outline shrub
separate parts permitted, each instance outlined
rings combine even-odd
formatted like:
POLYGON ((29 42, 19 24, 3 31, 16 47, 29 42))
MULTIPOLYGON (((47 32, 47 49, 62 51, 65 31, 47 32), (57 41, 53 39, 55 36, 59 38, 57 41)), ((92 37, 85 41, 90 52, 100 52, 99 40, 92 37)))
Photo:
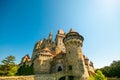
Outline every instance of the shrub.
POLYGON ((97 70, 95 74, 95 75, 90 77, 89 80, 107 80, 107 78, 105 78, 105 77, 100 70, 97 70))

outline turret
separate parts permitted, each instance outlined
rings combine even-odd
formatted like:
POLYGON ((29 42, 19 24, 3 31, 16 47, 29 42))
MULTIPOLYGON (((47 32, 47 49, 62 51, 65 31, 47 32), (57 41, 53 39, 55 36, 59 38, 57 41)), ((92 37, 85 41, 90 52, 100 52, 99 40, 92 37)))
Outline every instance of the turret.
POLYGON ((36 56, 41 47, 42 41, 40 39, 35 45, 33 51, 31 60, 32 59, 33 61, 36 56))
POLYGON ((68 80, 72 78, 74 78, 76 80, 80 80, 84 79, 82 80, 87 80, 89 76, 87 69, 86 70, 85 66, 82 50, 83 40, 84 40, 83 36, 76 32, 72 29, 71 28, 68 34, 67 33, 63 41, 65 45, 66 49, 66 62, 65 60, 66 64, 66 80, 68 79, 68 80))
POLYGON ((63 43, 63 40, 65 36, 65 32, 61 29, 60 30, 59 29, 55 39, 56 44, 58 48, 60 48, 64 53, 65 51, 65 47, 63 43))
MULTIPOLYGON (((82 36, 78 33, 76 32, 72 29, 71 28, 68 34, 67 34, 63 41, 64 41, 65 46, 66 45, 72 42, 73 43, 78 45, 76 46, 78 46, 82 47, 83 41, 84 40, 83 36, 82 36)), ((72 43, 72 45, 73 45, 73 44, 72 43)))

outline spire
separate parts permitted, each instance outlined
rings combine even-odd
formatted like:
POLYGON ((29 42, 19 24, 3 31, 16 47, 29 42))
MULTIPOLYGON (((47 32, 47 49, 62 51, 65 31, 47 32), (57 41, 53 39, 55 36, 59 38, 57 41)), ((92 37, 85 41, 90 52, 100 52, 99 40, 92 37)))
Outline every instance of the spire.
POLYGON ((71 28, 69 32, 76 32, 71 28))
POLYGON ((52 32, 50 32, 48 39, 52 41, 52 32))

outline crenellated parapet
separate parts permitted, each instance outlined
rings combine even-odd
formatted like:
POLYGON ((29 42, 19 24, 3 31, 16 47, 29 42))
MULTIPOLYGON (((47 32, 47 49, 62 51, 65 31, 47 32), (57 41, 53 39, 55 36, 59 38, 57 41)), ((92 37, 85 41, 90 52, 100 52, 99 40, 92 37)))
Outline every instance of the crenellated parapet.
POLYGON ((78 33, 76 32, 72 29, 71 29, 64 39, 63 41, 65 45, 70 45, 70 44, 73 45, 74 44, 82 47, 83 41, 84 40, 83 36, 82 36, 78 33), (71 44, 71 43, 72 43, 73 44, 71 44))

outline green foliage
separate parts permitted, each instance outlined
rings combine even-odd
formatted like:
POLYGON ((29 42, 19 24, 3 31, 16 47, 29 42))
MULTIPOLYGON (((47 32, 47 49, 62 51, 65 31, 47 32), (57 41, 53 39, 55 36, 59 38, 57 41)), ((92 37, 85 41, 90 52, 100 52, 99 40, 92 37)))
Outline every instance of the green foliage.
POLYGON ((120 61, 113 61, 113 62, 110 66, 106 66, 103 68, 101 68, 101 70, 105 76, 110 77, 115 77, 120 78, 120 61))
POLYGON ((94 76, 90 76, 89 80, 95 80, 94 76))
POLYGON ((19 66, 21 67, 19 68, 17 74, 20 75, 33 75, 34 74, 33 63, 31 66, 27 65, 26 66, 24 62, 23 66, 19 66))
POLYGON ((16 75, 18 68, 18 66, 13 66, 8 73, 9 73, 10 76, 12 76, 16 75))
POLYGON ((95 79, 98 80, 107 80, 100 70, 97 70, 96 74, 95 72, 95 79))
POLYGON ((11 55, 9 56, 8 56, 0 62, 2 62, 2 65, 0 65, 0 76, 12 76, 16 74, 18 67, 19 66, 15 65, 15 64, 14 60, 15 62, 15 57, 11 55))
POLYGON ((101 68, 102 73, 106 76, 108 77, 109 76, 110 78, 110 67, 108 66, 103 67, 105 68, 101 68))
POLYGON ((105 77, 100 70, 97 70, 95 74, 95 75, 90 77, 89 80, 107 80, 107 78, 105 78, 105 77))
POLYGON ((3 65, 14 65, 15 63, 14 64, 15 58, 15 57, 11 55, 2 60, 3 65))

